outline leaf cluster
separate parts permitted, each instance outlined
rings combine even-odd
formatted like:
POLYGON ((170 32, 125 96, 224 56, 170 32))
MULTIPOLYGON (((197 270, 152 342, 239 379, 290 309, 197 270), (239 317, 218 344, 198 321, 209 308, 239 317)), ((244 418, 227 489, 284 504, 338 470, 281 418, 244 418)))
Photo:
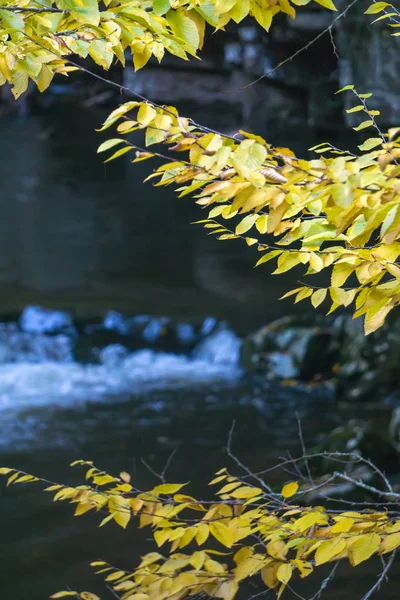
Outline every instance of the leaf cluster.
MULTIPOLYGON (((75 517, 91 511, 102 513, 101 527, 112 521, 124 529, 136 518, 138 528, 149 527, 157 548, 167 546, 166 554, 154 551, 143 556, 138 566, 131 572, 119 569, 104 561, 96 561, 91 564, 122 600, 178 600, 203 595, 212 598, 233 600, 244 580, 255 577, 260 579, 267 588, 276 589, 278 599, 292 578, 310 576, 320 565, 345 559, 354 567, 376 554, 384 555, 395 551, 400 545, 400 521, 385 510, 373 511, 346 511, 328 510, 322 506, 306 507, 299 504, 302 490, 297 481, 288 482, 280 492, 273 492, 267 484, 253 485, 247 479, 231 475, 226 468, 219 470, 209 485, 217 488, 214 500, 201 502, 182 490, 187 484, 162 483, 145 492, 135 487, 127 472, 115 477, 98 469, 90 462, 80 460, 72 464, 86 467, 85 484, 74 487, 51 483, 44 491, 54 494, 53 501, 68 501, 75 506, 75 517)), ((8 476, 7 485, 38 482, 38 478, 13 469, 1 468, 0 474, 8 476)), ((96 598, 88 592, 57 592, 53 598, 76 595, 84 600, 96 598)))
POLYGON ((297 158, 290 149, 274 147, 261 137, 241 131, 239 136, 227 136, 200 126, 180 116, 174 107, 164 107, 141 102, 128 102, 112 112, 103 125, 102 131, 118 123, 117 132, 123 136, 138 130, 144 130, 146 149, 136 146, 124 137, 110 139, 102 144, 98 152, 115 149, 106 162, 128 153, 135 154, 134 162, 156 157, 162 158, 164 163, 151 174, 148 179, 157 179, 156 187, 176 184, 179 197, 192 194, 200 207, 207 212, 207 216, 198 222, 220 240, 242 239, 261 253, 257 265, 276 260, 275 274, 284 273, 298 266, 305 266, 307 276, 330 270, 330 285, 321 289, 304 283, 284 296, 295 295, 295 303, 308 298, 315 308, 326 300, 330 302, 328 315, 340 307, 354 306, 354 317, 365 316, 365 333, 370 333, 382 325, 387 315, 400 301, 400 165, 400 128, 393 128, 384 136, 375 121, 379 111, 368 109, 366 101, 372 94, 358 94, 351 85, 339 91, 352 90, 359 101, 349 112, 363 112, 368 118, 355 128, 359 131, 372 127, 378 136, 369 137, 360 145, 358 155, 337 148, 328 143, 322 143, 310 149, 318 156, 309 160, 297 158), (170 152, 184 154, 184 159, 173 160, 158 152, 149 152, 146 148, 155 144, 165 144, 170 152))

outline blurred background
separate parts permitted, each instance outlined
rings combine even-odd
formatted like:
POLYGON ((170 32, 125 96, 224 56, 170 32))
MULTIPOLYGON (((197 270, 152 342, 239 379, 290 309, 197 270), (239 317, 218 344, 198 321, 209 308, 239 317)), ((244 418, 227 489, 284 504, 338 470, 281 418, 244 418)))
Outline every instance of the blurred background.
MULTIPOLYGON (((299 452, 298 414, 308 448, 357 449, 384 466, 395 482, 400 472, 398 422, 400 326, 396 315, 386 328, 364 340, 361 324, 341 315, 330 321, 309 312, 309 307, 277 299, 293 286, 295 275, 274 277, 270 265, 253 270, 258 254, 238 241, 219 242, 191 223, 202 216, 190 198, 177 199, 173 191, 141 183, 149 172, 149 162, 132 165, 125 157, 104 166, 95 149, 109 135, 95 132, 115 105, 127 99, 102 82, 75 72, 70 79, 56 78, 43 96, 33 88, 15 103, 7 88, 0 88, 0 179, 2 183, 0 235, 0 462, 59 482, 81 483, 81 473, 69 470, 69 463, 82 457, 111 472, 129 471, 139 488, 155 484, 141 458, 160 471, 174 449, 169 478, 178 481, 191 480, 194 494, 208 494, 205 485, 215 471, 227 464, 226 445, 233 419, 236 423, 234 449, 252 469, 266 468, 287 451, 299 452)), ((324 140, 351 150, 360 141, 346 112, 352 98, 334 91, 352 82, 360 92, 373 92, 370 108, 380 108, 382 128, 400 123, 400 54, 385 25, 369 27, 361 2, 306 50, 291 58, 331 24, 331 15, 317 6, 301 8, 295 21, 278 17, 269 35, 247 22, 207 36, 202 60, 185 63, 167 56, 161 65, 151 63, 142 71, 111 69, 110 78, 155 101, 177 106, 181 113, 225 133, 245 129, 307 157, 307 148, 324 140)), ((33 486, 14 488, 0 493, 0 599, 41 600, 67 586, 100 592, 102 588, 87 564, 99 557, 128 570, 152 547, 148 532, 122 531, 111 523, 99 530, 96 515, 73 520, 71 506, 51 505, 51 499, 33 486)), ((371 564, 353 573, 344 565, 324 595, 329 600, 359 598, 376 581, 371 564)), ((398 598, 395 572, 381 598, 398 598)), ((301 589, 309 598, 321 582, 309 581, 301 589)))

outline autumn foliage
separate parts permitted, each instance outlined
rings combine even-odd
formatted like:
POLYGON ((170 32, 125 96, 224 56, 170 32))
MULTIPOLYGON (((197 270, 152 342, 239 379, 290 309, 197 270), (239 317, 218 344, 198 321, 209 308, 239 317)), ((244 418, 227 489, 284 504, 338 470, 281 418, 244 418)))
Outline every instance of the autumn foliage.
MULTIPOLYGON (((113 521, 125 530, 134 520, 139 528, 150 527, 156 550, 144 555, 135 570, 127 572, 98 559, 91 564, 121 600, 177 600, 200 596, 232 600, 245 580, 256 579, 267 589, 275 589, 279 598, 291 580, 308 577, 323 564, 332 563, 334 570, 339 560, 348 560, 354 568, 375 554, 392 556, 400 544, 400 520, 396 512, 383 507, 379 509, 366 509, 355 502, 352 510, 338 510, 333 507, 303 506, 302 497, 323 487, 321 483, 314 482, 309 472, 308 459, 284 459, 280 467, 295 465, 300 474, 305 463, 307 475, 299 482, 290 480, 280 491, 271 488, 265 475, 249 473, 237 477, 226 468, 220 469, 209 484, 215 491, 212 500, 199 500, 189 495, 186 484, 162 483, 147 491, 139 490, 126 471, 116 477, 99 470, 91 462, 77 461, 72 464, 86 468, 85 484, 74 487, 44 481, 22 472, 7 468, 0 469, 0 474, 8 477, 7 485, 40 482, 47 484, 45 491, 53 495, 53 501, 66 501, 75 506, 75 517, 91 511, 99 512, 101 527, 113 521)), ((384 475, 376 468, 376 473, 385 484, 383 491, 353 479, 354 485, 373 492, 390 506, 399 501, 400 495, 393 490, 384 475)), ((72 596, 88 600, 98 598, 91 593, 67 590, 54 594, 53 598, 72 596)), ((357 463, 372 464, 356 455, 347 455, 357 463)), ((346 456, 335 453, 324 457, 337 461, 346 456)), ((336 478, 351 480, 347 475, 336 474, 336 478)))
MULTIPOLYGON (((313 158, 298 158, 289 148, 275 147, 261 137, 240 130, 235 136, 222 134, 179 114, 175 107, 160 105, 140 96, 112 111, 100 130, 116 127, 117 133, 99 147, 99 152, 109 152, 106 162, 124 156, 134 163, 156 157, 164 162, 149 177, 156 186, 174 185, 180 198, 191 194, 205 214, 199 223, 220 240, 242 239, 259 252, 258 266, 274 260, 276 275, 298 267, 305 269, 306 280, 287 293, 298 301, 309 300, 314 308, 326 302, 329 314, 340 307, 351 307, 355 317, 364 317, 366 334, 376 330, 400 301, 400 126, 383 133, 379 125, 379 112, 368 107, 369 94, 349 86, 339 91, 354 95, 354 107, 348 110, 361 115, 356 131, 366 131, 365 141, 353 153, 324 142, 312 148, 313 158), (309 276, 328 270, 330 282, 325 288, 309 284, 309 276), (140 129, 144 134, 143 147, 132 143, 129 134, 140 129), (157 143, 162 149, 148 150, 157 143)), ((126 472, 115 477, 82 460, 76 463, 87 468, 84 484, 73 487, 44 481, 54 500, 73 503, 76 517, 96 510, 103 526, 112 520, 125 529, 136 519, 139 527, 150 527, 157 551, 146 554, 133 572, 122 571, 101 560, 92 563, 120 600, 174 600, 203 597, 233 599, 244 581, 256 577, 266 589, 276 589, 278 598, 296 577, 306 578, 322 565, 348 559, 353 567, 379 553, 384 565, 378 585, 384 580, 400 542, 399 496, 381 471, 374 472, 384 484, 383 490, 335 471, 329 481, 345 480, 378 498, 374 505, 354 505, 351 510, 336 509, 323 494, 324 506, 307 506, 303 498, 323 487, 306 474, 302 480, 289 482, 280 490, 272 489, 265 478, 248 471, 240 477, 223 468, 210 483, 216 494, 212 500, 198 500, 187 494, 186 484, 161 483, 149 491, 138 490, 126 472)), ((44 92, 55 77, 81 69, 94 77, 100 77, 89 70, 90 60, 106 71, 118 61, 123 67, 130 55, 137 70, 154 57, 160 62, 166 51, 185 60, 196 58, 203 45, 206 28, 222 29, 231 21, 238 23, 249 16, 268 32, 274 17, 281 12, 292 18, 311 0, 103 0, 0 0, 0 85, 10 85, 16 100, 27 90, 30 81, 44 92)), ((365 11, 376 20, 385 20, 397 37, 400 14, 394 5, 376 1, 365 11)), ((8 477, 7 485, 38 483, 44 480, 5 466, 0 474, 8 477)), ((93 593, 68 590, 55 593, 53 598, 72 597, 97 600, 93 593)), ((328 10, 337 11, 332 0, 314 0, 328 10)), ((334 17, 336 21, 344 15, 348 7, 334 17)))
MULTIPOLYGON (((164 143, 169 150, 183 154, 183 159, 172 161, 166 156, 135 147, 124 137, 111 139, 100 146, 99 152, 120 146, 107 160, 137 151, 133 162, 156 156, 163 158, 165 163, 150 177, 159 179, 156 185, 178 184, 179 195, 194 194, 196 201, 208 214, 201 222, 210 233, 223 240, 242 238, 261 252, 257 265, 276 259, 276 275, 298 266, 304 266, 308 276, 328 269, 331 274, 330 285, 319 289, 304 282, 286 295, 295 295, 295 303, 308 298, 314 308, 327 301, 329 314, 339 307, 353 307, 354 317, 365 316, 365 330, 367 334, 381 327, 388 313, 400 303, 400 269, 397 263, 400 252, 400 128, 393 127, 387 134, 381 131, 378 123, 379 111, 368 109, 369 93, 360 93, 350 85, 343 89, 354 93, 355 106, 347 111, 361 113, 360 123, 355 129, 372 131, 355 154, 323 142, 311 149, 316 158, 306 160, 295 156, 289 148, 274 148, 263 138, 242 131, 233 136, 224 135, 180 116, 175 108, 162 106, 142 97, 117 108, 104 123, 103 130, 118 121, 117 132, 124 136, 138 129, 145 131, 144 147, 164 143)), ((231 21, 239 23, 247 17, 253 18, 268 32, 274 16, 281 12, 296 18, 296 6, 309 4, 309 0, 107 0, 103 3, 93 0, 0 0, 0 85, 9 83, 16 98, 26 91, 30 79, 44 92, 56 74, 66 75, 80 68, 95 76, 87 67, 82 67, 74 60, 88 58, 107 71, 117 60, 124 66, 130 52, 136 69, 142 68, 153 55, 160 62, 166 51, 185 60, 196 55, 203 45, 206 26, 221 30, 231 21)), ((375 1, 366 11, 376 21, 386 21, 395 36, 399 36, 400 14, 394 5, 375 1)), ((314 0, 327 10, 337 11, 332 0, 314 0)), ((334 18, 334 23, 346 14, 348 6, 334 18)))

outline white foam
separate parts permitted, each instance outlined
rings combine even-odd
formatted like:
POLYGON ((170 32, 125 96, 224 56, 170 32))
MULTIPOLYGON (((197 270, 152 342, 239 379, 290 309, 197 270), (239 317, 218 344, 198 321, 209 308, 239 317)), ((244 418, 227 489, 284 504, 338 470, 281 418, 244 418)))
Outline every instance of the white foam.
POLYGON ((237 361, 211 362, 200 357, 196 358, 166 353, 160 353, 150 350, 142 350, 128 354, 120 347, 107 347, 101 354, 103 363, 99 365, 92 364, 84 365, 73 362, 64 362, 46 361, 38 363, 24 362, 0 364, 0 409, 11 408, 19 409, 26 406, 60 405, 65 406, 92 401, 100 401, 123 394, 132 395, 151 389, 166 389, 227 382, 237 379, 240 373, 237 361))

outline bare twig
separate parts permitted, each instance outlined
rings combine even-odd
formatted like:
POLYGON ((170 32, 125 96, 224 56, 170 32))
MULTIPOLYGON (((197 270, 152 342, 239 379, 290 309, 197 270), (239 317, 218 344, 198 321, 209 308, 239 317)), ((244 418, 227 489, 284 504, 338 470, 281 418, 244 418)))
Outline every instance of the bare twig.
POLYGON ((232 441, 236 422, 233 420, 229 435, 227 445, 227 453, 230 458, 234 461, 237 466, 247 473, 248 476, 253 478, 260 484, 263 489, 267 490, 268 493, 274 496, 276 496, 272 491, 272 489, 267 485, 265 481, 252 472, 247 466, 243 464, 237 456, 233 454, 232 449, 232 441))
POLYGON ((17 12, 40 13, 67 13, 70 11, 59 9, 54 7, 42 8, 36 8, 16 6, 1 6, 1 10, 4 10, 12 12, 17 12))
MULTIPOLYGON (((298 412, 296 412, 296 418, 297 420, 299 437, 302 449, 303 454, 304 458, 307 454, 304 440, 303 435, 300 417, 298 412)), ((306 457, 304 460, 307 473, 309 479, 312 484, 314 484, 309 465, 308 459, 306 457)))
POLYGON ((345 9, 334 18, 331 24, 318 34, 309 42, 304 46, 282 61, 266 73, 265 73, 255 80, 243 87, 238 89, 242 90, 246 89, 254 85, 262 80, 267 77, 273 74, 280 68, 297 57, 299 55, 310 48, 311 46, 326 34, 331 32, 333 27, 339 20, 345 16, 349 9, 353 7, 359 0, 353 0, 345 9))
POLYGON ((337 568, 339 563, 337 562, 332 569, 330 573, 323 581, 319 589, 310 600, 318 600, 320 597, 322 593, 330 582, 331 582, 334 577, 337 568))
POLYGON ((166 474, 171 463, 177 451, 176 447, 171 453, 168 458, 165 465, 160 473, 156 471, 146 462, 144 458, 140 458, 142 463, 156 478, 160 479, 162 483, 166 483, 166 474))
POLYGON ((381 585, 387 577, 387 574, 391 567, 395 559, 396 555, 396 551, 394 551, 387 563, 380 576, 378 580, 372 588, 363 596, 362 600, 367 600, 373 595, 375 591, 379 590, 379 589, 381 585))

